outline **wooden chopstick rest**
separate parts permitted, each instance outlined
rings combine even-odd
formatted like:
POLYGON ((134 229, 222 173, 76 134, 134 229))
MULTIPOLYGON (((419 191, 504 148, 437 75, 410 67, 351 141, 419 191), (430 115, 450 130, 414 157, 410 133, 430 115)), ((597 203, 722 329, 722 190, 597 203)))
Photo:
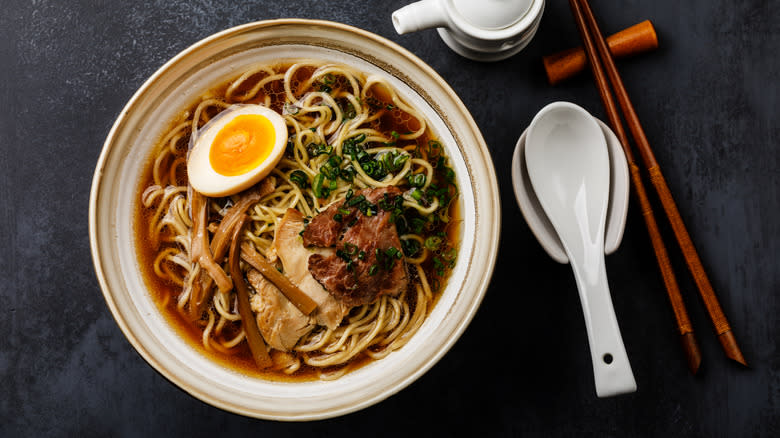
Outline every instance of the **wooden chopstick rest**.
MULTIPOLYGON (((637 54, 656 49, 658 45, 658 38, 653 25, 650 20, 646 20, 614 34, 606 39, 613 56, 620 58, 637 54)), ((588 64, 586 53, 582 47, 568 49, 542 58, 550 85, 555 85, 585 70, 588 64)))

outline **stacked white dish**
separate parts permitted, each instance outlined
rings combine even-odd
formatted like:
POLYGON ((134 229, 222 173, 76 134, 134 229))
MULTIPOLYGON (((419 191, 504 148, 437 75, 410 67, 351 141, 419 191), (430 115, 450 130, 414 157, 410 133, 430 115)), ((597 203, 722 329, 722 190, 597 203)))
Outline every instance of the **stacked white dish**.
POLYGON ((485 0, 481 1, 465 0, 422 0, 395 11, 392 16, 394 26, 399 35, 429 28, 436 28, 440 36, 451 49, 462 56, 477 61, 498 61, 511 57, 523 49, 530 41, 537 31, 545 5, 544 0, 485 0))

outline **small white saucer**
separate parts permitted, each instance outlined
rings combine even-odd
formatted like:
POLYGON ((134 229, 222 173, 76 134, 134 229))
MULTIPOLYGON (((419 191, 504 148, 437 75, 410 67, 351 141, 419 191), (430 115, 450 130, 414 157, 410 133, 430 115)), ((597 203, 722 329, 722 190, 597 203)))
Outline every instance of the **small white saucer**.
MULTIPOLYGON (((560 263, 567 264, 568 258, 555 230, 546 215, 536 196, 527 172, 524 149, 527 130, 522 133, 515 147, 512 163, 512 178, 515 195, 521 211, 531 230, 541 245, 551 258, 560 263)), ((629 175, 627 162, 621 144, 610 128, 599 119, 595 119, 603 131, 608 147, 610 163, 610 197, 608 206, 605 239, 605 253, 610 254, 616 251, 621 242, 625 226, 628 207, 629 187, 629 175)))

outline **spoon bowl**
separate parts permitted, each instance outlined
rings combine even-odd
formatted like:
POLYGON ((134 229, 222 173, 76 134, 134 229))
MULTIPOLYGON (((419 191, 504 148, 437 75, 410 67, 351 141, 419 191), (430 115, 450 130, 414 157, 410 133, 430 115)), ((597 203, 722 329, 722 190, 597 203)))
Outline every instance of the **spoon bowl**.
MULTIPOLYGON (((526 129, 519 138, 514 151, 512 162, 512 177, 514 192, 519 207, 530 229, 549 256, 557 262, 564 264, 568 264, 568 257, 554 228, 545 214, 533 189, 527 170, 525 155, 526 139, 528 130, 526 129)), ((607 216, 605 240, 605 254, 609 255, 613 253, 619 248, 625 227, 627 215, 629 194, 629 177, 628 166, 620 142, 610 128, 600 120, 596 119, 606 140, 608 147, 610 166, 610 192, 607 216)))
POLYGON ((559 237, 573 269, 581 301, 589 341, 597 396, 603 397, 636 391, 636 384, 624 346, 612 304, 608 285, 604 260, 604 236, 610 186, 610 164, 606 141, 599 126, 591 115, 579 106, 565 102, 556 102, 545 107, 536 115, 528 129, 525 153, 529 177, 541 205, 559 237))

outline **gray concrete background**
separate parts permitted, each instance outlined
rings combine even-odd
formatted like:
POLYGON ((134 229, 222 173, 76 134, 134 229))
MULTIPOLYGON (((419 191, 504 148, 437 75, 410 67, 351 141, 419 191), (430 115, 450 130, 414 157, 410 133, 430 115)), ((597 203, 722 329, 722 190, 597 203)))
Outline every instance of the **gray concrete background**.
MULTIPOLYGON (((508 61, 492 64, 473 63, 449 52, 433 30, 399 37, 392 28, 389 15, 405 1, 147 1, 143 2, 4 0, 0 20, 0 310, 4 335, 0 337, 0 436, 370 436, 427 435, 664 436, 780 436, 780 389, 778 341, 780 228, 778 98, 780 2, 767 0, 621 1, 591 0, 604 29, 609 32, 651 18, 659 31, 661 50, 620 64, 622 74, 681 211, 751 368, 744 369, 725 359, 677 250, 672 257, 703 352, 703 369, 695 378, 687 372, 646 231, 633 203, 622 248, 607 261, 614 302, 639 387, 636 394, 603 400, 595 397, 580 307, 570 267, 557 265, 545 255, 526 226, 513 199, 509 165, 514 142, 539 108, 554 100, 572 100, 604 118, 595 88, 587 74, 555 88, 548 86, 541 69, 541 55, 573 45, 579 39, 565 0, 549 1, 540 32, 528 48, 508 61), (308 17, 340 21, 372 31, 407 47, 438 71, 459 94, 476 119, 493 154, 501 190, 503 227, 498 265, 484 304, 459 342, 432 370, 405 390, 378 405, 341 418, 305 424, 288 424, 254 420, 217 410, 193 398, 162 378, 136 353, 119 330, 102 298, 91 264, 87 225, 88 192, 96 160, 111 124, 133 92, 165 61, 204 36, 244 22, 281 17, 308 17)), ((672 249, 671 232, 663 227, 672 249)))

